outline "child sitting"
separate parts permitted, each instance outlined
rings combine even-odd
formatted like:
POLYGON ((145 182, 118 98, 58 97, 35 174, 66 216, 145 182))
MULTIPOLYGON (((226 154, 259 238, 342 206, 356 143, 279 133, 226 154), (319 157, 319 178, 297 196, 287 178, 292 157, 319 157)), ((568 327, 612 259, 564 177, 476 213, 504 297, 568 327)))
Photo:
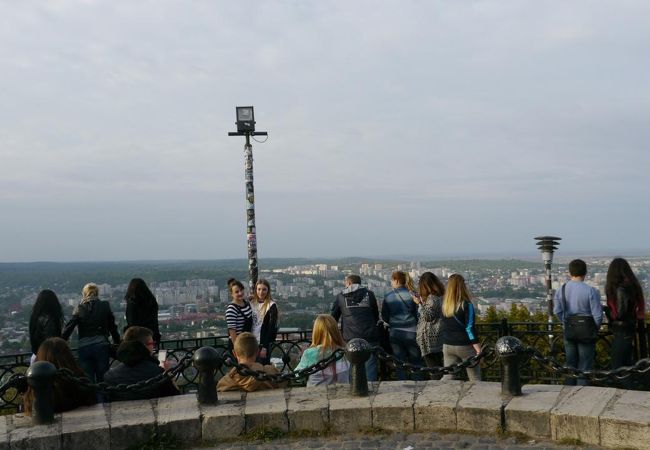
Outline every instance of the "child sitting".
MULTIPOLYGON (((259 347, 256 337, 251 332, 244 332, 237 335, 234 345, 234 354, 239 364, 245 365, 253 370, 262 371, 268 374, 279 374, 280 372, 272 365, 263 365, 256 362, 259 347)), ((267 381, 258 381, 252 376, 241 376, 234 367, 229 372, 220 379, 217 385, 217 391, 230 391, 241 390, 249 392, 260 390, 278 388, 282 385, 267 381)))

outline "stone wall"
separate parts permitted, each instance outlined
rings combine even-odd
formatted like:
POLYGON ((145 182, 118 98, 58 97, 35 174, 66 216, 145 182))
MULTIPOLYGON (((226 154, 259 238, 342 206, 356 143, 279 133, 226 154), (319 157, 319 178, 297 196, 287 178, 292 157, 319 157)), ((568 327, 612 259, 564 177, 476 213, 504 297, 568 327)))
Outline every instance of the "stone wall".
POLYGON ((284 431, 314 431, 335 430, 339 433, 381 429, 399 431, 455 431, 494 434, 503 430, 520 433, 536 438, 580 440, 585 443, 620 448, 647 448, 650 441, 650 392, 628 391, 608 388, 531 385, 523 387, 523 397, 502 397, 499 383, 450 381, 404 382, 392 381, 373 384, 369 397, 350 397, 348 385, 265 391, 246 394, 237 392, 219 393, 219 405, 199 405, 194 394, 143 401, 120 402, 84 408, 58 415, 53 425, 32 426, 29 418, 19 415, 0 417, 0 450, 19 449, 123 449, 140 441, 145 441, 154 432, 170 434, 187 441, 214 441, 234 438, 260 427, 277 428, 284 431))

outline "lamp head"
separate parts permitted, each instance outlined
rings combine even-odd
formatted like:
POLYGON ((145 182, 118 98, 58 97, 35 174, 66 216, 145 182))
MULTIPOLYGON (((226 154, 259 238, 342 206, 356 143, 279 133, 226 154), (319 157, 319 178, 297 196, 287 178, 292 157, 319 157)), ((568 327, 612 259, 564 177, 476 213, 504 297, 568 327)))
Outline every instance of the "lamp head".
POLYGON ((253 106, 245 106, 241 107, 236 107, 236 123, 238 132, 254 132, 255 130, 254 110, 253 106))
POLYGON ((558 241, 562 239, 554 236, 540 236, 533 238, 538 241, 537 243, 538 249, 541 251, 543 260, 546 265, 552 263, 554 251, 558 249, 559 243, 558 241))

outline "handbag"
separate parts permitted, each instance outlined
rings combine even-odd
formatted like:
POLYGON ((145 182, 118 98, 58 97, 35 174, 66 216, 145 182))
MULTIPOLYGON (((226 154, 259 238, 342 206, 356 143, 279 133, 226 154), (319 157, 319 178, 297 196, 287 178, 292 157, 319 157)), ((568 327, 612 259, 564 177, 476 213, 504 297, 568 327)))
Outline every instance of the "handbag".
MULTIPOLYGON (((587 342, 596 341, 598 329, 592 316, 570 315, 565 317, 564 326, 564 335, 566 339, 571 340, 587 342)), ((566 285, 562 285, 562 297, 563 309, 565 313, 567 312, 565 290, 566 285)))

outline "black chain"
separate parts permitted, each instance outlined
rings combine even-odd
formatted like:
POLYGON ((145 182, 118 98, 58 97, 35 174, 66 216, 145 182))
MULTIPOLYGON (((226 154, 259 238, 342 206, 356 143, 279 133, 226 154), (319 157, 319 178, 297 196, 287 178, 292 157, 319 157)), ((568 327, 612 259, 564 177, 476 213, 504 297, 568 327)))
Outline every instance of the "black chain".
POLYGON ((27 377, 23 374, 13 374, 6 383, 0 386, 0 397, 4 397, 4 396, 9 389, 16 388, 20 392, 26 390, 27 382, 27 377))
POLYGON ((171 369, 165 371, 155 377, 129 385, 125 384, 112 385, 105 382, 93 383, 86 377, 78 377, 71 370, 63 368, 58 369, 57 373, 62 379, 81 386, 90 389, 106 394, 117 392, 137 392, 157 388, 170 381, 173 381, 179 374, 190 366, 192 362, 192 354, 188 353, 179 361, 178 365, 171 369))
POLYGON ((627 378, 634 374, 644 374, 650 372, 650 359, 641 359, 633 366, 627 366, 618 368, 610 371, 600 370, 592 370, 584 371, 576 368, 565 366, 558 361, 551 357, 543 355, 540 351, 532 347, 528 347, 525 351, 529 356, 539 363, 557 374, 567 376, 573 378, 585 378, 594 381, 611 381, 622 380, 627 378))
POLYGON ((312 365, 298 371, 274 374, 271 374, 261 371, 254 370, 245 365, 237 363, 230 355, 225 356, 224 365, 228 367, 235 368, 238 373, 243 376, 251 376, 258 381, 269 381, 277 384, 289 381, 294 381, 302 378, 306 378, 315 373, 323 370, 331 364, 344 357, 345 353, 344 349, 337 349, 332 354, 312 365))
POLYGON ((468 367, 475 367, 483 359, 489 357, 494 353, 492 347, 483 348, 480 353, 476 354, 461 362, 442 367, 425 367, 405 362, 392 355, 388 354, 385 350, 380 347, 375 347, 373 350, 378 359, 391 364, 396 368, 406 370, 409 374, 427 373, 434 375, 438 375, 455 374, 468 367))

